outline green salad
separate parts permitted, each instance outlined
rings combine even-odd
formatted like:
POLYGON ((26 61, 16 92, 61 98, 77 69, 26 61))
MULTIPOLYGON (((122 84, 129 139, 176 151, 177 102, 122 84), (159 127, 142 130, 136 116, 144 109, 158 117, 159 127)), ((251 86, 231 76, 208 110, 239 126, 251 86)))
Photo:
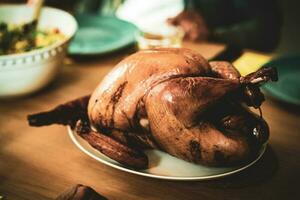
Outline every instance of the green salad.
POLYGON ((4 55, 11 54, 26 52, 48 46, 64 39, 65 37, 57 28, 46 30, 39 30, 35 28, 37 24, 31 23, 21 25, 2 23, 0 23, 0 55, 4 55))

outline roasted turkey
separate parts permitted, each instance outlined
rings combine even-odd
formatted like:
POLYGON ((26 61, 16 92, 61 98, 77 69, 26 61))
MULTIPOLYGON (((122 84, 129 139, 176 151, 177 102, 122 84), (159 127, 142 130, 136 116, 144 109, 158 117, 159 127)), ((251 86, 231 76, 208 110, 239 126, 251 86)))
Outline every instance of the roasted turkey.
POLYGON ((49 111, 27 116, 31 126, 39 126, 53 124, 60 124, 69 125, 92 146, 109 157, 129 167, 140 169, 147 168, 148 164, 147 156, 143 153, 144 149, 155 148, 166 152, 174 156, 194 163, 212 166, 227 166, 239 164, 250 160, 257 155, 262 145, 269 139, 269 128, 262 116, 252 113, 247 107, 259 108, 265 98, 259 89, 260 84, 270 80, 277 81, 277 71, 273 68, 263 68, 244 77, 240 76, 239 72, 228 62, 220 61, 209 62, 196 52, 188 49, 178 48, 159 48, 161 49, 144 50, 131 55, 119 63, 100 83, 91 96, 83 97, 61 105, 49 111))

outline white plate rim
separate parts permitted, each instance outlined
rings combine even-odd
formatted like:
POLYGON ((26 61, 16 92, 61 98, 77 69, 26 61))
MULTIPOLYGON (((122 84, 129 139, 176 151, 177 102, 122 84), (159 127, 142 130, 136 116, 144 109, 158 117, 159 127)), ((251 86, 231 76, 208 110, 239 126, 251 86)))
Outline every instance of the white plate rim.
POLYGON ((90 152, 81 145, 75 137, 75 135, 69 125, 67 128, 68 129, 68 133, 72 141, 77 147, 78 148, 87 155, 100 162, 113 168, 129 173, 138 175, 152 178, 168 180, 181 181, 191 181, 208 180, 220 178, 234 174, 235 174, 244 170, 248 168, 257 162, 262 156, 265 152, 267 145, 267 144, 263 145, 260 154, 252 161, 244 166, 241 167, 232 171, 215 175, 201 176, 193 176, 195 177, 185 176, 187 177, 181 176, 182 177, 175 176, 157 175, 139 171, 116 165, 100 158, 90 152))

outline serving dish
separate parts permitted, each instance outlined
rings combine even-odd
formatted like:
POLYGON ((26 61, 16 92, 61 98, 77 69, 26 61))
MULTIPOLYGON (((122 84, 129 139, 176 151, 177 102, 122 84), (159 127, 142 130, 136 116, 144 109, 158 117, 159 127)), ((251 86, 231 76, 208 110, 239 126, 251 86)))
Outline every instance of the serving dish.
POLYGON ((261 113, 257 115, 241 103, 259 109, 264 100, 263 95, 259 90, 260 84, 278 79, 276 69, 270 67, 262 69, 242 77, 230 63, 222 61, 208 63, 202 56, 191 50, 176 48, 161 48, 141 51, 126 58, 118 64, 102 81, 92 94, 83 96, 61 104, 49 110, 27 115, 28 125, 37 127, 58 124, 71 126, 76 135, 69 130, 72 139, 79 148, 92 157, 113 167, 134 173, 157 178, 180 180, 196 180, 216 178, 235 173, 244 169, 253 164, 262 154, 269 137, 269 128, 261 113), (235 98, 242 94, 241 98, 237 102, 235 98), (77 135, 87 143, 80 142, 77 135), (170 73, 175 69, 178 74, 170 73), (205 77, 214 73, 214 76, 205 77), (159 152, 164 151, 170 155, 159 152))
MULTIPOLYGON (((61 66, 67 50, 68 43, 75 33, 77 29, 77 23, 73 16, 64 11, 54 8, 46 7, 42 9, 38 25, 38 28, 42 30, 44 29, 57 28, 65 37, 64 39, 53 44, 45 47, 27 52, 0 56, 0 98, 3 98, 19 96, 34 92, 40 89, 52 81, 61 66)), ((4 5, 0 7, 0 16, 1 22, 16 24, 22 24, 30 21, 33 12, 33 8, 23 5, 4 5)))
POLYGON ((183 181, 190 181, 214 179, 220 178, 240 172, 246 169, 256 163, 262 156, 266 150, 267 144, 263 145, 258 154, 256 158, 243 165, 232 167, 209 167, 197 164, 190 163, 172 156, 168 154, 158 150, 151 150, 145 151, 149 159, 149 168, 144 170, 136 170, 125 166, 111 159, 103 154, 92 147, 83 139, 79 136, 68 126, 67 130, 72 141, 80 150, 89 156, 98 161, 113 168, 133 174, 148 177, 160 179, 183 181))

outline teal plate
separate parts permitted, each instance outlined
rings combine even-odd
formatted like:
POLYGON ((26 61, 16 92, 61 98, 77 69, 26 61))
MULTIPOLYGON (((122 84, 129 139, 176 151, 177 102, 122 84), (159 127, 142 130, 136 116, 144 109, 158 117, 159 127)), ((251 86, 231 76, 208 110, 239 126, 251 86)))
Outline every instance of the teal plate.
POLYGON ((81 14, 75 16, 79 26, 78 30, 68 49, 69 54, 76 55, 88 55, 103 54, 107 53, 112 52, 135 42, 135 32, 137 31, 137 27, 130 23, 119 19, 114 17, 103 16, 86 14, 81 14))
POLYGON ((287 56, 279 58, 276 59, 271 61, 264 66, 267 66, 276 67, 278 71, 278 75, 279 79, 278 82, 269 83, 265 85, 264 85, 263 89, 269 94, 275 98, 281 101, 292 104, 300 106, 300 57, 299 55, 295 55, 293 56, 287 56))

